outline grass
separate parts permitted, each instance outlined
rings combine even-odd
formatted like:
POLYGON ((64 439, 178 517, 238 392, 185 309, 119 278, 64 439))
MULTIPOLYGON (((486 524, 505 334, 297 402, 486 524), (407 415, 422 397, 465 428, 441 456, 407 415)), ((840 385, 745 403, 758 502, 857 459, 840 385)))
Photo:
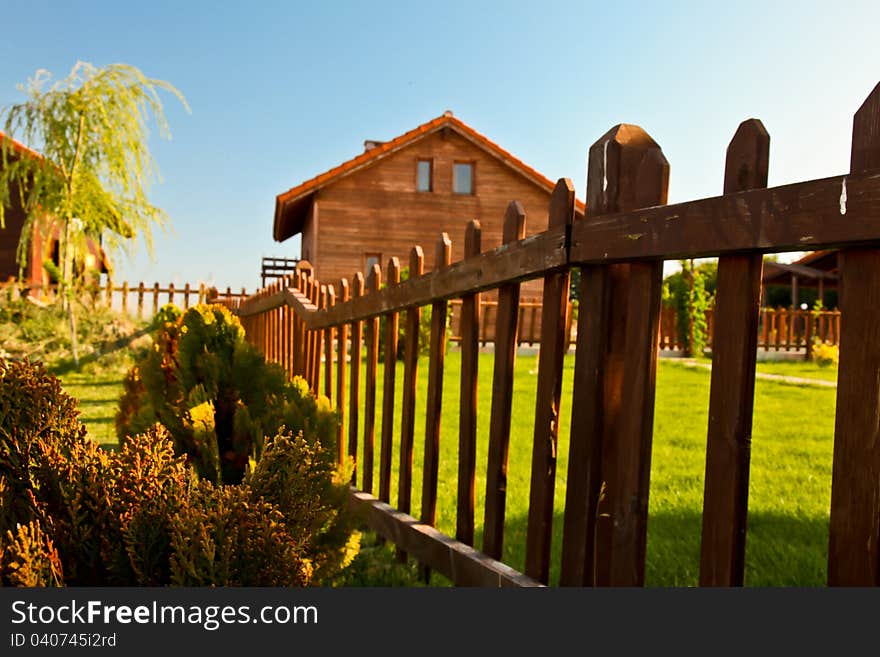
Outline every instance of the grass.
MULTIPOLYGON (((823 585, 825 578, 835 390, 758 381, 756 385, 747 552, 747 585, 823 585)), ((698 578, 706 431, 710 373, 705 370, 687 368, 670 360, 659 362, 651 477, 646 581, 650 585, 696 585, 698 578)), ((523 569, 537 362, 534 356, 522 356, 517 359, 511 437, 504 561, 519 569, 523 569)), ((455 533, 460 355, 452 351, 447 356, 444 381, 437 526, 448 535, 455 533)), ((564 405, 571 399, 573 358, 570 354, 565 362, 558 460, 551 583, 558 581, 571 409, 564 405)), ((492 354, 480 355, 477 481, 477 546, 481 545, 482 508, 485 492, 486 448, 491 400, 492 354)), ((421 359, 417 401, 414 465, 413 516, 420 513, 427 360, 421 359)), ((378 487, 378 468, 380 448, 382 364, 378 372, 374 475, 374 493, 378 487)), ((395 443, 393 449, 392 503, 396 502, 400 412, 395 412, 395 443)), ((397 400, 401 398, 402 366, 397 364, 397 400)), ((363 458, 363 441, 361 437, 359 459, 363 458)))
POLYGON ((820 367, 811 362, 799 360, 801 361, 765 361, 757 363, 757 371, 765 373, 796 377, 819 379, 826 381, 837 381, 838 370, 836 366, 820 367))
POLYGON ((86 425, 89 436, 105 448, 115 449, 117 445, 115 418, 119 399, 123 391, 122 382, 126 369, 119 367, 109 366, 105 368, 98 368, 81 371, 71 371, 61 374, 62 386, 67 393, 78 400, 81 421, 86 425))

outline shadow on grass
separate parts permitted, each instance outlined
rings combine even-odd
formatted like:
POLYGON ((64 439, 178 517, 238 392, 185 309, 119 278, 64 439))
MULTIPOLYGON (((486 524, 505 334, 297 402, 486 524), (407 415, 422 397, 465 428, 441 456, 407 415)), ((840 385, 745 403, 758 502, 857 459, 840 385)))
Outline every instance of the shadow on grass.
POLYGON ((83 367, 94 362, 107 355, 129 348, 139 338, 152 333, 152 328, 148 326, 136 331, 126 336, 121 337, 115 340, 104 343, 100 349, 79 359, 79 365, 75 364, 72 358, 64 359, 54 364, 48 368, 51 373, 58 376, 78 371, 83 367))
MULTIPOLYGON (((755 511, 749 513, 746 549, 745 582, 747 586, 825 586, 827 570, 828 518, 755 511)), ((684 510, 680 511, 658 511, 649 516, 646 567, 646 586, 698 586, 699 576, 702 512, 684 510)), ((524 568, 527 516, 506 519, 504 561, 521 572, 524 568)), ((554 517, 550 583, 558 586, 563 525, 563 515, 557 512, 554 517)), ((481 547, 483 538, 478 531, 476 546, 481 547)))

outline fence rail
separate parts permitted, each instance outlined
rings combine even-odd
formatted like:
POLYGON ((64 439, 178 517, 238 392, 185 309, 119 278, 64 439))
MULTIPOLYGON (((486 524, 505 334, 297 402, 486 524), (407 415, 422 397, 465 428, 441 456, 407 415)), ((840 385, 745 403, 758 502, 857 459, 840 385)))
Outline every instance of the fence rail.
POLYGON ((361 444, 364 458, 355 464, 352 498, 374 528, 425 565, 445 573, 461 584, 500 583, 513 383, 522 280, 544 278, 524 580, 503 571, 507 584, 548 583, 556 476, 557 444, 570 270, 580 268, 569 460, 564 508, 560 585, 638 586, 644 584, 656 364, 660 345, 662 260, 719 256, 704 494, 700 585, 743 585, 751 432, 759 326, 763 343, 796 333, 798 313, 765 315, 761 326, 760 287, 764 253, 840 247, 841 314, 829 323, 840 343, 828 556, 829 585, 880 585, 880 434, 877 421, 880 390, 880 156, 880 84, 855 115, 851 171, 848 175, 766 189, 770 138, 759 120, 743 121, 727 149, 723 196, 666 206, 669 166, 658 145, 639 126, 617 125, 590 147, 585 220, 574 222, 574 186, 563 178, 552 193, 547 231, 524 239, 525 217, 521 205, 512 201, 505 214, 503 246, 481 253, 478 223, 470 223, 464 261, 449 263, 450 242, 445 233, 436 245, 435 270, 421 275, 421 248, 412 249, 410 280, 399 284, 393 275, 399 263, 390 261, 391 280, 381 289, 379 266, 337 286, 319 283, 310 272, 300 272, 234 305, 249 338, 265 355, 331 398, 349 423, 348 448, 339 459, 356 459, 361 444), (456 538, 426 532, 436 520, 439 437, 449 301, 463 299, 459 333, 462 352, 456 538), (495 347, 482 552, 471 549, 474 533, 476 391, 481 291, 498 289, 494 321, 495 347), (394 433, 394 367, 386 366, 379 461, 378 499, 372 497, 378 340, 385 339, 387 366, 392 364, 399 314, 403 312, 407 350, 401 411, 398 508, 390 508, 390 467, 394 433), (408 517, 411 496, 419 307, 432 308, 421 517, 408 517), (358 417, 363 368, 364 418, 358 417), (379 317, 386 317, 384 336, 379 336, 379 317))

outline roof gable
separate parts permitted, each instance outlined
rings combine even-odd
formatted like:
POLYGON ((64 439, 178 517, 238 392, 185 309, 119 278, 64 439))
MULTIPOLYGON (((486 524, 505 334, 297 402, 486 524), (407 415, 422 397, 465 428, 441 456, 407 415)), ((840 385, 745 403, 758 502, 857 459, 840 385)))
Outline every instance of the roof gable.
MULTIPOLYGON (((477 147, 485 151, 532 183, 551 193, 554 187, 554 183, 498 145, 448 112, 424 124, 387 142, 379 143, 363 153, 277 196, 273 232, 274 239, 280 242, 300 232, 314 193, 348 175, 379 163, 390 155, 414 144, 430 135, 445 129, 450 129, 477 147)), ((584 204, 579 199, 576 203, 579 214, 584 212, 584 204)))

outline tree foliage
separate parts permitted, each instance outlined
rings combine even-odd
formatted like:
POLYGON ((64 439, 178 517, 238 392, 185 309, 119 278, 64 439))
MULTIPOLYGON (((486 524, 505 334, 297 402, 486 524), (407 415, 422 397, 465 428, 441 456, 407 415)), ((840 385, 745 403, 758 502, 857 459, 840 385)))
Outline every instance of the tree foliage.
POLYGON ((16 194, 26 216, 16 255, 22 268, 26 265, 31 245, 38 233, 48 245, 58 235, 62 299, 70 309, 71 331, 75 336, 75 317, 71 300, 84 272, 89 243, 100 244, 106 257, 141 237, 152 252, 152 227, 167 224, 167 214, 148 200, 149 185, 158 178, 158 170, 148 148, 149 124, 152 118, 163 138, 171 138, 159 92, 167 91, 176 97, 189 109, 182 94, 168 82, 146 77, 139 69, 122 63, 100 68, 78 61, 67 78, 55 81, 49 71, 39 70, 27 84, 18 86, 27 100, 0 110, 0 121, 6 134, 38 150, 42 155, 18 151, 10 139, 3 140, 0 152, 0 227, 5 226, 5 212, 16 194))
POLYGON ((149 185, 158 178, 158 170, 148 148, 148 124, 152 116, 162 138, 171 137, 159 90, 170 92, 188 108, 182 94, 168 82, 147 77, 137 68, 122 63, 100 68, 79 61, 66 79, 54 81, 49 71, 41 70, 26 84, 18 87, 27 97, 25 101, 3 109, 1 115, 6 134, 39 150, 42 157, 16 156, 9 141, 3 141, 3 167, 0 171, 0 221, 12 189, 18 189, 27 215, 27 229, 23 231, 18 253, 20 261, 24 261, 33 232, 49 217, 63 224, 69 222, 69 247, 81 253, 86 238, 102 238, 103 246, 111 250, 140 235, 151 248, 151 226, 166 224, 166 214, 148 200, 149 185))

